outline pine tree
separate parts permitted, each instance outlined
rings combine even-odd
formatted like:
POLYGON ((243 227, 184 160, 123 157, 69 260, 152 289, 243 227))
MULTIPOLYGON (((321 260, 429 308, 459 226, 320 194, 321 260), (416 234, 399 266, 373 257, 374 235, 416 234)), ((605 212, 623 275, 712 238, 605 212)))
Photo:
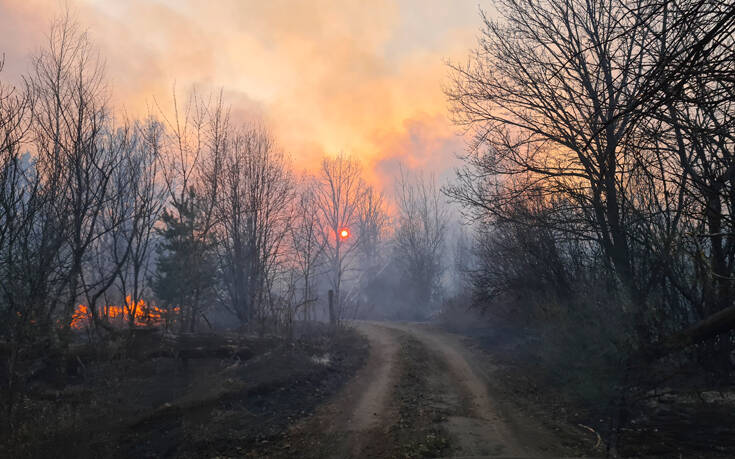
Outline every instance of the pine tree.
POLYGON ((158 248, 157 272, 154 277, 153 288, 157 298, 162 305, 170 310, 176 307, 180 308, 182 330, 194 331, 198 317, 208 302, 213 298, 216 270, 216 265, 213 248, 214 244, 208 234, 200 200, 193 189, 190 189, 184 200, 173 204, 173 212, 165 210, 161 219, 164 227, 158 230, 162 241, 158 248))

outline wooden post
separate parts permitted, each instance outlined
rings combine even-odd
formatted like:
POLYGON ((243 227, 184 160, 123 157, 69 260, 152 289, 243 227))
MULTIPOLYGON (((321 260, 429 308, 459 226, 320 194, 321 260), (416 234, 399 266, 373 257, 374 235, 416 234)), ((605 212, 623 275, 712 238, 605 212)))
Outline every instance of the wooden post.
POLYGON ((335 324, 336 326, 336 318, 334 308, 334 291, 330 289, 328 292, 329 317, 330 321, 330 325, 334 326, 335 324))

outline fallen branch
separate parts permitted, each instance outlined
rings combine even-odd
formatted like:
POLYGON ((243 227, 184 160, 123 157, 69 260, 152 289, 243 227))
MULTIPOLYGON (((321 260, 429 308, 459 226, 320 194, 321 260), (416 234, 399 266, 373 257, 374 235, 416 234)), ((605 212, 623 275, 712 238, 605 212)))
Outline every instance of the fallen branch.
POLYGON ((596 435, 597 440, 593 448, 593 449, 597 450, 599 447, 602 441, 600 434, 594 429, 591 427, 587 426, 583 424, 578 424, 578 426, 586 430, 587 430, 596 435))
POLYGON ((673 334, 665 338, 661 341, 649 347, 642 349, 633 360, 638 360, 644 363, 650 363, 673 352, 680 350, 703 341, 719 334, 735 329, 735 306, 730 306, 704 319, 684 330, 673 334))

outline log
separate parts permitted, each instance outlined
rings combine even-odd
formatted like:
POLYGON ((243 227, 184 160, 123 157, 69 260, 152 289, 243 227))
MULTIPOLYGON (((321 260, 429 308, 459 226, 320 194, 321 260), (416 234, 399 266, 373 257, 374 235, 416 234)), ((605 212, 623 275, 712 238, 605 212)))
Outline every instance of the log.
POLYGON ((735 304, 709 316, 684 330, 675 333, 665 338, 659 342, 640 351, 639 359, 649 363, 654 361, 667 355, 703 341, 722 333, 735 329, 735 304))

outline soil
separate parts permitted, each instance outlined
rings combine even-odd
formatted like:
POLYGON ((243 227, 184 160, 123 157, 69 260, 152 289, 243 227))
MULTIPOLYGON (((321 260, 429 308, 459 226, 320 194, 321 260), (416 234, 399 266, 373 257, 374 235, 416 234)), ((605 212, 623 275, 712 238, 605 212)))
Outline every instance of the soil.
POLYGON ((284 436, 282 442, 253 451, 253 456, 282 457, 328 457, 335 458, 360 457, 562 457, 583 455, 579 449, 563 445, 558 436, 541 423, 517 409, 513 399, 498 401, 492 389, 491 379, 495 370, 488 361, 467 347, 460 337, 426 325, 382 322, 356 322, 354 327, 370 341, 370 354, 366 364, 338 394, 309 417, 294 425, 284 436))

